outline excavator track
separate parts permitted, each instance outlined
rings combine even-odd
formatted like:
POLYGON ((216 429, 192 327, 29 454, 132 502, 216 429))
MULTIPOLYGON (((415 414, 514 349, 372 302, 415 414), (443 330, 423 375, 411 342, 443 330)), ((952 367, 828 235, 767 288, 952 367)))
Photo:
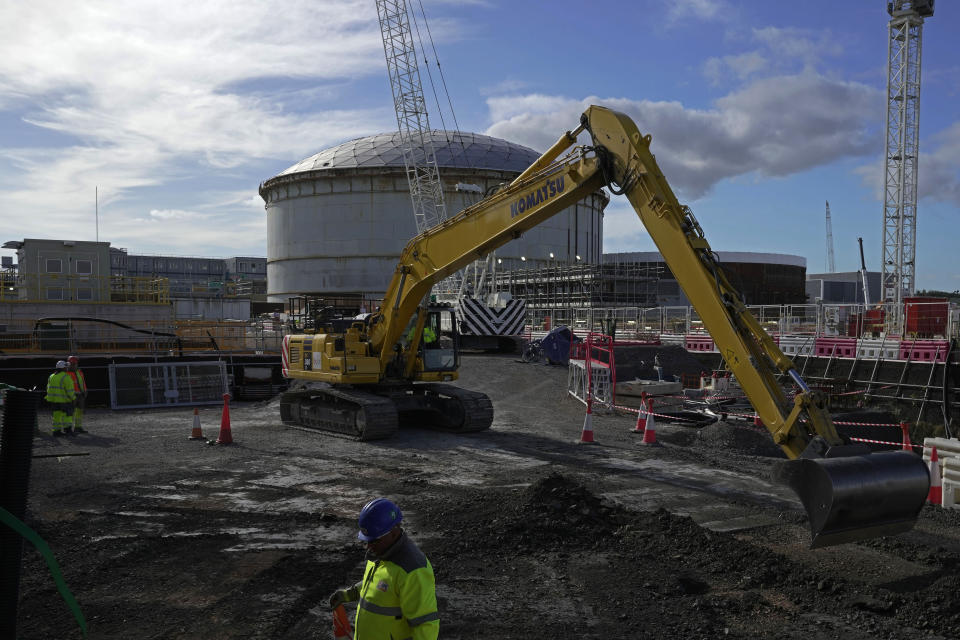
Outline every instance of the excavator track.
POLYGON ((439 430, 460 433, 478 432, 489 428, 493 420, 493 406, 488 396, 482 393, 446 384, 427 383, 416 386, 423 388, 428 395, 438 399, 449 409, 443 419, 436 421, 432 424, 425 425, 439 430))
POLYGON ((281 396, 280 408, 282 421, 286 424, 292 424, 335 433, 361 441, 366 441, 389 438, 397 431, 399 423, 397 410, 392 401, 387 397, 353 388, 329 388, 287 392, 281 396))
POLYGON ((485 394, 446 384, 423 383, 402 385, 379 385, 366 389, 334 387, 288 392, 281 397, 281 418, 284 423, 335 433, 363 441, 390 438, 401 424, 456 433, 478 432, 490 428, 493 418, 493 404, 485 394))

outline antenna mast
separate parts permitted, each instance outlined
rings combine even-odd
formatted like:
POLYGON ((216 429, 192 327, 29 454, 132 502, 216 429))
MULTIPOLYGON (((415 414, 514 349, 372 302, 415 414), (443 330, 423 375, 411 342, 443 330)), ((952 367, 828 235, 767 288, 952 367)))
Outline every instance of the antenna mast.
POLYGON ((826 235, 827 257, 827 263, 828 273, 835 273, 836 271, 831 216, 829 202, 826 200, 826 235))
POLYGON ((865 307, 869 307, 870 303, 868 280, 864 256, 862 237, 858 237, 859 248, 861 264, 861 268, 860 271, 863 291, 864 303, 865 307))

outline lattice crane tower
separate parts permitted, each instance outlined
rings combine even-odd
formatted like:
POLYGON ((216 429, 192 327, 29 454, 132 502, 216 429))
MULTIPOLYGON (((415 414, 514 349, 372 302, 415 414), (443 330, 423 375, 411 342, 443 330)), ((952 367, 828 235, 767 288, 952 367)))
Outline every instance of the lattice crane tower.
POLYGON ((886 4, 891 18, 889 23, 887 100, 885 150, 885 176, 881 293, 884 302, 893 302, 899 308, 904 296, 915 292, 915 262, 919 103, 921 72, 922 29, 925 19, 934 14, 934 0, 895 0, 886 4))
POLYGON ((446 219, 446 211, 436 156, 430 136, 430 128, 426 103, 422 87, 406 0, 376 0, 377 7, 387 65, 401 140, 401 148, 409 185, 417 231, 421 233, 446 219))

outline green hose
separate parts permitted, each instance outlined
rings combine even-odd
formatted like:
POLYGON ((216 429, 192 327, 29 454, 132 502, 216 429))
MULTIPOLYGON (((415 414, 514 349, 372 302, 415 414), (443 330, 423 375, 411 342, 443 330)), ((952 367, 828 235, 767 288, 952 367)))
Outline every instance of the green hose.
POLYGON ((8 526, 33 544, 43 557, 50 570, 59 592, 74 616, 83 633, 83 638, 87 637, 87 624, 78 603, 66 585, 58 564, 49 546, 39 535, 8 511, 0 507, 0 522, 8 526))

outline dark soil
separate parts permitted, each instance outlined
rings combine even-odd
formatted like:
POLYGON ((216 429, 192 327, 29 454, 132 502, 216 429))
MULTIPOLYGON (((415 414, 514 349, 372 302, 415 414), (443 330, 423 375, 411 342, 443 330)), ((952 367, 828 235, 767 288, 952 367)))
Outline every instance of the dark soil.
POLYGON ((683 374, 692 375, 698 375, 703 372, 704 366, 700 361, 681 346, 673 345, 636 345, 634 346, 617 346, 614 351, 616 375, 617 381, 628 381, 636 379, 657 379, 657 374, 654 368, 655 358, 659 358, 663 371, 664 380, 673 380, 675 375, 679 379, 683 374))
MULTIPOLYGON (((849 638, 960 638, 960 512, 926 506, 913 531, 892 537, 810 551, 804 513, 791 493, 768 483, 770 467, 781 457, 767 435, 744 422, 716 423, 700 429, 658 424, 659 447, 643 446, 633 431, 635 415, 594 414, 595 445, 579 444, 584 406, 566 394, 566 371, 560 367, 535 367, 515 362, 515 356, 467 356, 459 384, 490 394, 497 413, 491 430, 461 437, 408 427, 386 442, 362 443, 280 425, 275 401, 231 406, 233 446, 211 446, 189 441, 193 408, 122 412, 90 409, 89 434, 58 442, 46 436, 35 439, 35 454, 79 452, 89 456, 33 459, 29 524, 50 544, 90 626, 89 638, 311 639, 331 637, 326 595, 359 579, 364 552, 356 541, 356 512, 371 497, 387 495, 402 505, 407 530, 430 558, 437 576, 442 638, 849 638)), ((18 637, 24 640, 82 637, 39 555, 27 547, 23 561, 18 637)), ((200 409, 205 434, 215 439, 222 416, 218 407, 200 409)))

